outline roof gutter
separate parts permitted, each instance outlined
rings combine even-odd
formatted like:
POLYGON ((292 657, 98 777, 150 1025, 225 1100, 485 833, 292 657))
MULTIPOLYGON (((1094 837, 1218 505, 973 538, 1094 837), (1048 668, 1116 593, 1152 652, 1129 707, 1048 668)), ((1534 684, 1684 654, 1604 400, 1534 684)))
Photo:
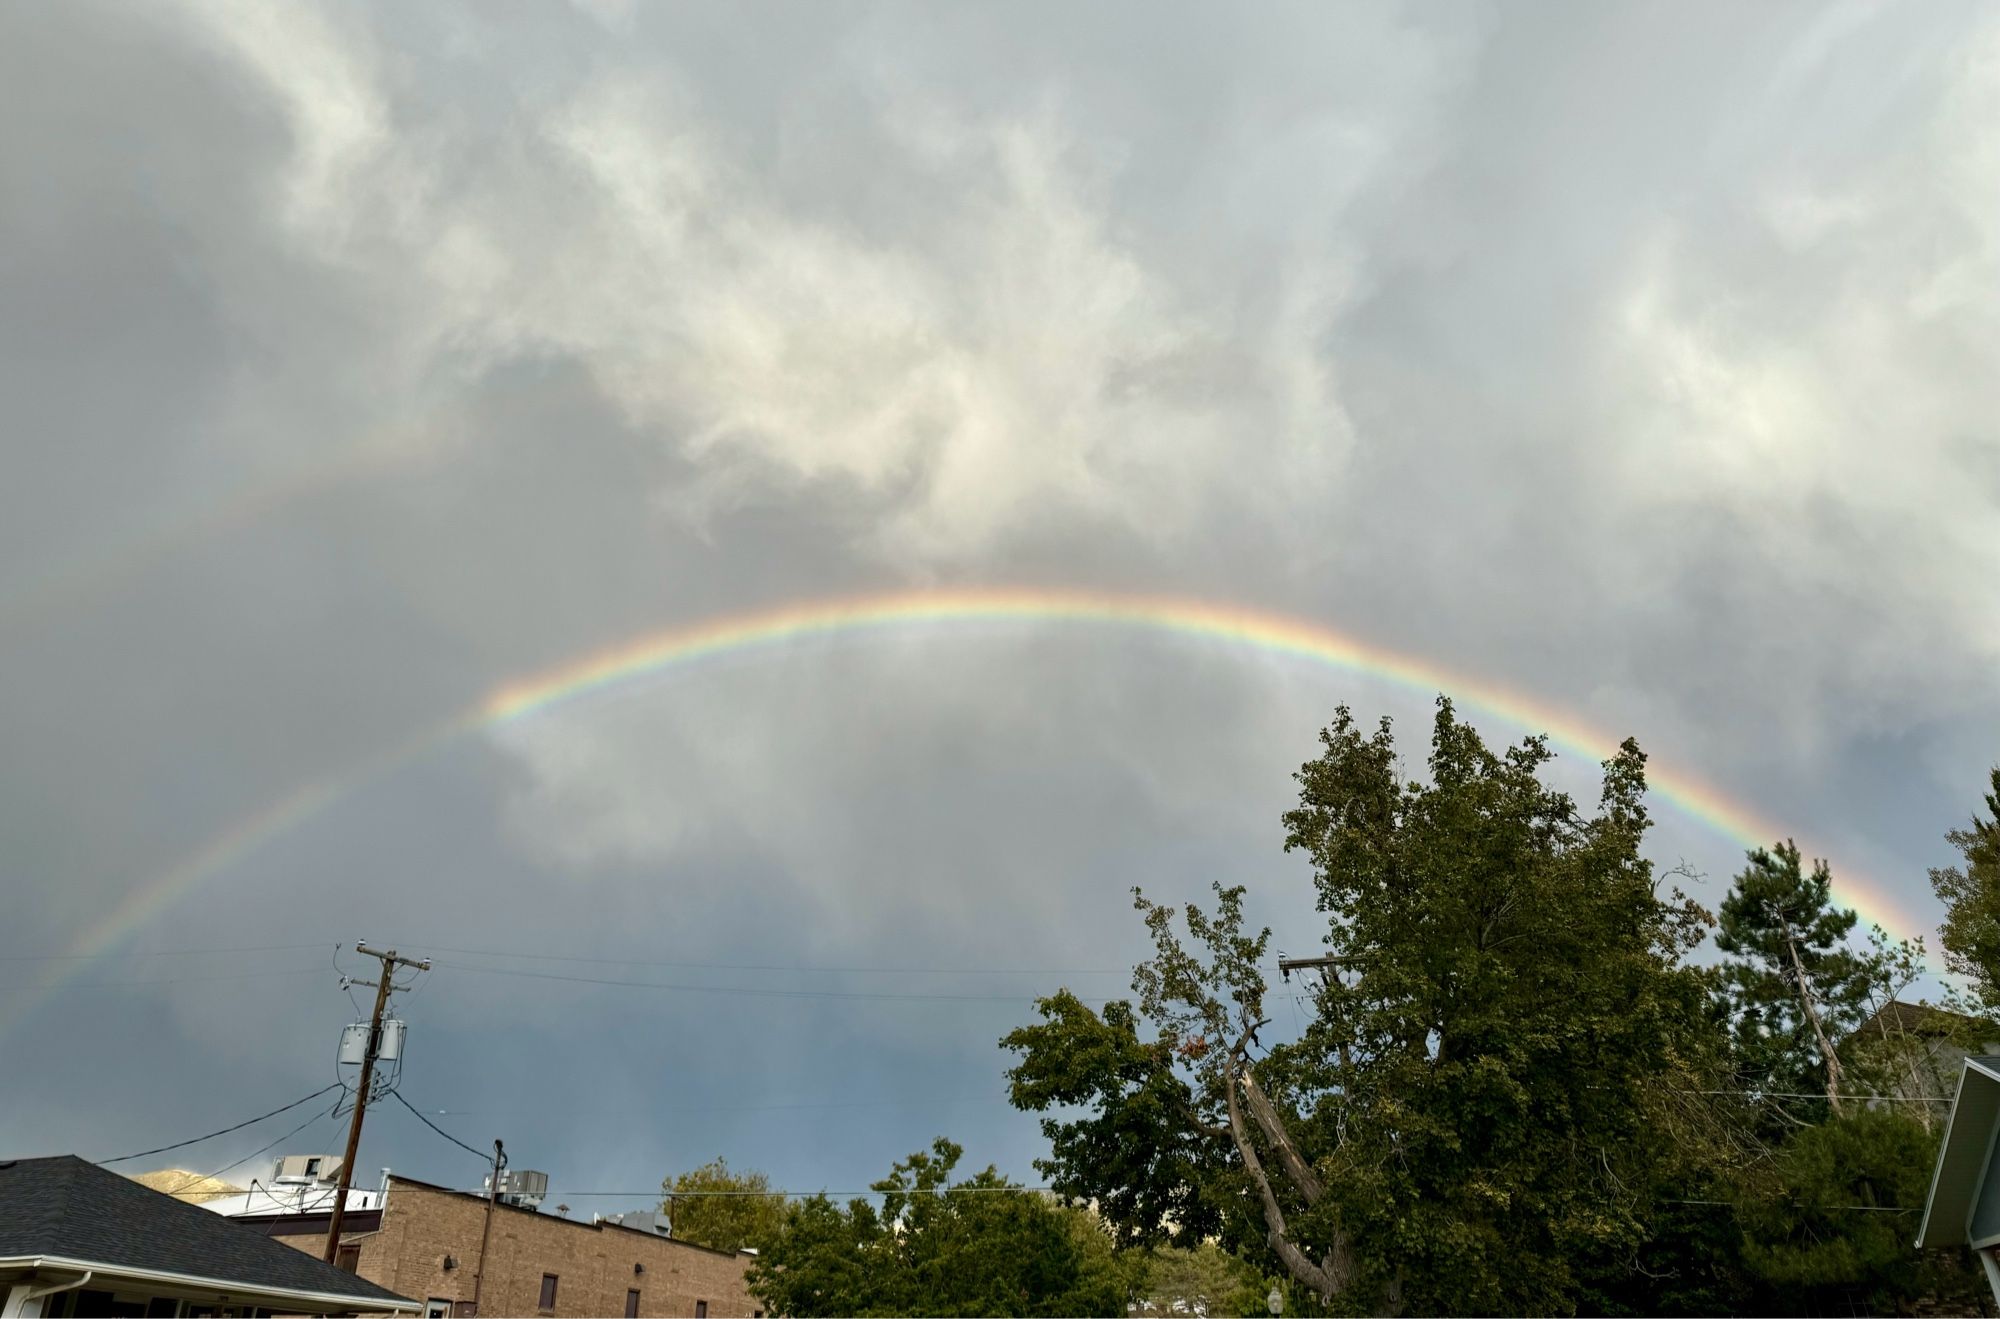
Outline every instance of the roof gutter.
POLYGON ((331 1303, 345 1309, 372 1312, 418 1313, 423 1308, 420 1302, 392 1295, 374 1296, 343 1292, 329 1292, 263 1285, 222 1278, 208 1277, 48 1255, 0 1256, 0 1268, 49 1268, 70 1269, 99 1274, 107 1278, 121 1278, 199 1290, 223 1292, 248 1297, 294 1298, 331 1303))
POLYGON ((58 1284, 43 1288, 30 1290, 23 1299, 33 1300, 83 1287, 93 1278, 95 1270, 86 1269, 80 1277, 71 1282, 58 1284))

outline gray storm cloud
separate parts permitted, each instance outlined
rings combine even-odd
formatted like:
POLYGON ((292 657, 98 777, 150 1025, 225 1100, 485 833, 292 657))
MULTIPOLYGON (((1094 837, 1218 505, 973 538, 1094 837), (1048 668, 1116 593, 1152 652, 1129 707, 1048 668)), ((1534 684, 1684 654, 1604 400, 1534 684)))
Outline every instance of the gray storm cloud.
MULTIPOLYGON (((0 12, 0 663, 0 822, 10 914, 0 1018, 40 1065, 7 1081, 0 1146, 102 1154, 213 1125, 234 1099, 312 1089, 344 1013, 317 945, 364 934, 462 949, 417 1000, 426 1092, 585 1187, 726 1154, 791 1184, 861 1184, 940 1130, 1024 1175, 1038 1137, 998 1105, 996 1038, 1060 972, 1108 995, 1134 949, 1128 886, 1192 897, 1213 877, 1253 878, 1283 943, 1310 944, 1310 909, 1274 823, 1316 727, 1342 699, 1422 735, 1420 698, 1231 651, 1035 628, 896 635, 739 658, 438 748, 230 865, 97 963, 45 963, 179 860, 289 790, 356 765, 504 683, 667 625, 799 598, 903 586, 1026 582, 1189 594, 1295 613, 1489 679, 1641 740, 1868 873, 1911 912, 1995 752, 2000 416, 2000 24, 1981 6, 1428 11, 1419 9, 549 7, 528 11, 68 5, 0 12), (959 1001, 748 996, 746 988, 964 995, 959 1001), (548 1061, 498 1087, 474 1079, 503 1048, 548 1061)), ((1658 852, 1726 875, 1737 845, 1664 812, 1658 852)), ((460 1176, 426 1133, 383 1128, 383 1161, 460 1176)))

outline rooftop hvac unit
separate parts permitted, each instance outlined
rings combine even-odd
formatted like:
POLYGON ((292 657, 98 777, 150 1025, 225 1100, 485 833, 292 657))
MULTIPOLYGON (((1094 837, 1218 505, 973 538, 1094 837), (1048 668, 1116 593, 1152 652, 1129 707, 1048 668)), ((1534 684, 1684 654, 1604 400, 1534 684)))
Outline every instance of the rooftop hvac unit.
POLYGON ((531 1209, 538 1208, 547 1195, 548 1176, 545 1172, 524 1169, 508 1171, 502 1174, 499 1199, 507 1203, 531 1209))
POLYGON ((286 1155, 278 1160, 273 1182, 288 1184, 331 1182, 336 1180, 342 1161, 340 1157, 328 1155, 286 1155))

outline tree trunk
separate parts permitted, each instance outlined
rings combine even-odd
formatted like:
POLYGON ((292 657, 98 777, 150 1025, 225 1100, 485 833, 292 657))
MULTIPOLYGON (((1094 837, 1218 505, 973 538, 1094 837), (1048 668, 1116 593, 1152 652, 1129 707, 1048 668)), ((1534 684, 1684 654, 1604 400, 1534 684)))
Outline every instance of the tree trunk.
POLYGON ((1254 1026, 1246 1030, 1225 1059, 1225 1084, 1230 1135, 1258 1191, 1272 1249, 1293 1278, 1309 1287, 1328 1305, 1347 1285, 1351 1272, 1350 1254, 1344 1235, 1337 1233, 1332 1247, 1324 1261, 1315 1262, 1291 1239, 1285 1215, 1244 1120, 1242 1096, 1248 1097, 1254 1118, 1275 1149, 1288 1174, 1310 1206, 1324 1194, 1324 1187, 1284 1130, 1281 1119, 1248 1072, 1242 1057, 1254 1026))
POLYGON ((1826 1066, 1827 1078, 1827 1093, 1831 1109, 1836 1116, 1842 1113, 1842 1103, 1839 1092, 1844 1070, 1836 1050, 1826 1033, 1816 1006, 1807 975, 1801 961, 1791 926, 1787 921, 1784 928, 1787 945, 1795 971, 1796 983, 1804 1013, 1813 1030, 1826 1066))

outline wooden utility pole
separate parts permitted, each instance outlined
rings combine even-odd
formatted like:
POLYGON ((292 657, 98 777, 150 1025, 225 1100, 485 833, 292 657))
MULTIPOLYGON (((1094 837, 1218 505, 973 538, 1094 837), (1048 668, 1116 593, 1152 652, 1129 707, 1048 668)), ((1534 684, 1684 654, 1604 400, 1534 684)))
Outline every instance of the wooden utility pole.
POLYGON ((324 1257, 329 1264, 337 1261, 341 1230, 366 1108, 372 1083, 374 1065, 380 1045, 383 1016, 390 993, 398 987, 393 984, 393 975, 398 966, 407 966, 424 971, 430 970, 430 959, 410 959, 399 956, 395 950, 379 951, 357 942, 355 951, 377 959, 382 965, 377 982, 356 981, 351 983, 374 986, 377 990, 355 1103, 330 1219, 324 1257))
POLYGON ((502 1142, 496 1138, 494 1142, 494 1156, 489 1185, 485 1217, 475 1275, 472 1299, 472 1315, 478 1315, 490 1234, 502 1174, 507 1166, 502 1142))

